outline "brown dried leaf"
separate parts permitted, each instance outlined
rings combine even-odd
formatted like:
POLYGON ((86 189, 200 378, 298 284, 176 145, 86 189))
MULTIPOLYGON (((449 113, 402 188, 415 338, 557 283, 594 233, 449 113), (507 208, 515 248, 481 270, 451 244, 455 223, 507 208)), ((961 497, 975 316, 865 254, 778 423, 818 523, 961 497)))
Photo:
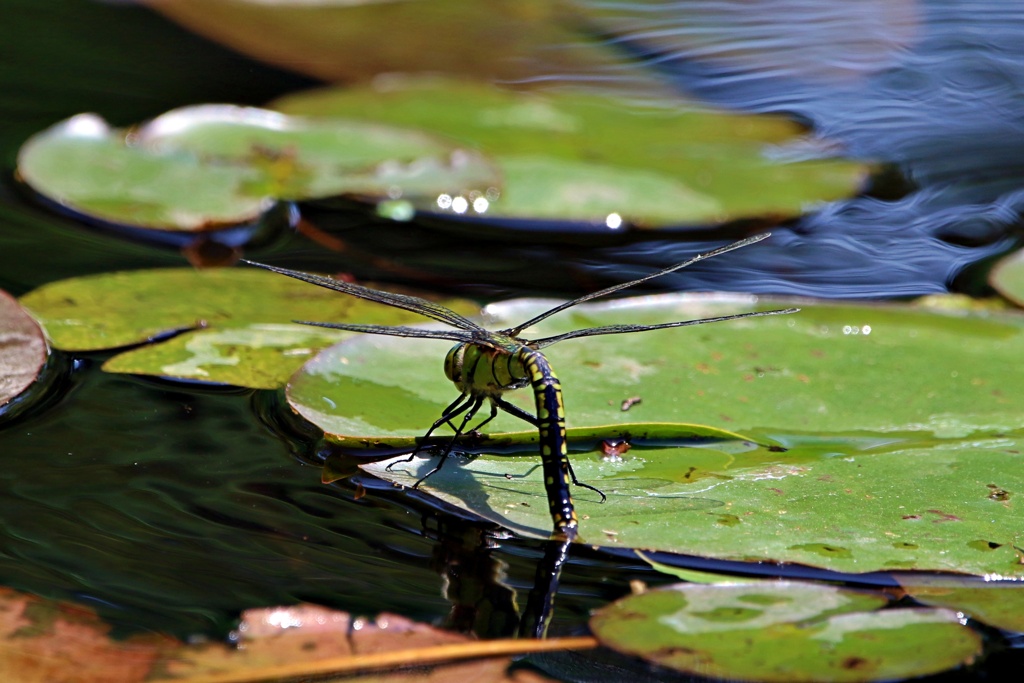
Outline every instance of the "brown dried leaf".
POLYGON ((0 680, 24 683, 106 683, 110 681, 129 683, 144 680, 151 670, 161 651, 173 644, 171 640, 153 637, 114 642, 108 635, 109 627, 89 610, 20 594, 10 589, 0 587, 0 680))
POLYGON ((530 673, 507 674, 511 653, 535 649, 594 646, 589 642, 480 641, 425 625, 395 615, 383 614, 372 621, 351 618, 349 614, 313 605, 257 609, 243 613, 237 649, 220 643, 188 645, 166 637, 150 636, 118 641, 109 636, 110 627, 86 608, 43 600, 0 587, 0 680, 27 683, 140 683, 144 681, 176 681, 180 683, 248 683, 303 677, 348 674, 346 681, 376 679, 428 681, 510 681, 532 683, 546 680, 530 673), (372 671, 367 677, 351 678, 352 673, 372 671))
POLYGON ((0 407, 4 406, 34 383, 46 360, 48 353, 46 341, 41 328, 17 301, 7 293, 0 290, 0 407))
MULTIPOLYGON (((382 614, 372 621, 353 619, 349 614, 311 605, 245 611, 239 630, 239 647, 234 651, 222 646, 182 649, 178 656, 164 663, 161 671, 172 680, 188 683, 240 683, 374 671, 365 677, 345 677, 346 681, 373 679, 431 681, 511 681, 531 683, 547 680, 532 674, 507 674, 509 651, 500 649, 504 641, 479 642, 465 636, 441 630, 392 614, 382 614)), ((524 651, 524 641, 512 641, 518 651, 524 651)))

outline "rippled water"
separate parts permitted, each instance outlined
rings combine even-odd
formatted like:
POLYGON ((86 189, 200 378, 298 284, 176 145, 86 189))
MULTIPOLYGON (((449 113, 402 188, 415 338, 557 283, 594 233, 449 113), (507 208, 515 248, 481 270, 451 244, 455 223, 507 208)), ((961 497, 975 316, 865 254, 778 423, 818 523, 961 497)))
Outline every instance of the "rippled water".
MULTIPOLYGON (((513 540, 492 551, 473 526, 434 516, 416 497, 378 489, 359 499, 354 485, 323 486, 318 472, 261 418, 266 397, 189 390, 105 375, 93 364, 77 371, 60 400, 1 428, 0 584, 92 604, 124 631, 154 629, 188 633, 221 633, 243 607, 308 599, 358 612, 395 611, 418 619, 460 621, 451 604, 481 599, 494 605, 495 624, 470 624, 483 634, 506 633, 512 587, 528 588, 539 548, 513 540)), ((1024 8, 997 2, 859 3, 771 2, 764 17, 748 2, 580 2, 603 33, 634 60, 619 72, 595 75, 611 83, 653 67, 680 89, 728 108, 795 115, 855 155, 893 164, 901 178, 855 198, 825 205, 775 231, 773 240, 658 281, 668 289, 721 289, 834 297, 897 297, 955 289, 980 290, 969 268, 1006 250, 1019 239, 1024 102, 1024 8)), ((570 291, 647 272, 710 244, 655 237, 594 247, 516 237, 492 243, 474 242, 461 233, 393 232, 356 223, 342 230, 353 244, 450 277, 450 281, 513 291, 570 291), (538 279, 537 261, 560 265, 538 279)), ((93 108, 124 123, 189 101, 218 98, 208 83, 183 92, 170 87, 153 64, 198 71, 182 52, 146 52, 146 40, 124 54, 90 55, 89 46, 104 44, 111 8, 93 25, 65 25, 34 3, 12 2, 38 36, 87 34, 78 53, 62 58, 15 45, 16 54, 37 55, 30 98, 0 98, 5 120, 17 120, 0 138, 9 165, 23 136, 66 115, 93 108), (143 73, 116 70, 131 54, 143 73)), ((18 294, 45 282, 86 272, 182 263, 180 255, 83 230, 30 205, 7 184, 0 195, 0 285, 18 294)), ((618 594, 639 568, 581 551, 564 576, 560 618, 570 625, 582 623, 588 608, 618 594)), ((259 101, 304 84, 245 62, 230 97, 259 101)), ((138 13, 132 28, 162 36, 158 48, 184 38, 138 13)), ((188 42, 223 73, 237 59, 188 42)), ((551 84, 593 82, 594 75, 552 74, 551 84)), ((306 257, 295 241, 276 244, 275 249, 306 257)), ((59 0, 64 10, 92 6, 81 1, 59 0)), ((19 83, 10 73, 0 83, 19 83)))
MULTIPOLYGON (((1019 47, 1024 28, 1024 8, 1015 3, 968 1, 820 3, 809 0, 615 3, 581 1, 595 12, 616 43, 638 59, 641 68, 655 68, 677 88, 712 103, 745 111, 782 113, 800 118, 852 156, 894 164, 917 188, 894 200, 869 195, 828 205, 793 223, 758 254, 739 254, 740 272, 691 275, 690 285, 835 297, 902 296, 945 290, 969 265, 1006 250, 1021 237, 1020 211, 1024 204, 1019 179, 1024 161, 1024 54, 1019 47)), ((629 68, 616 76, 629 78, 629 68)))

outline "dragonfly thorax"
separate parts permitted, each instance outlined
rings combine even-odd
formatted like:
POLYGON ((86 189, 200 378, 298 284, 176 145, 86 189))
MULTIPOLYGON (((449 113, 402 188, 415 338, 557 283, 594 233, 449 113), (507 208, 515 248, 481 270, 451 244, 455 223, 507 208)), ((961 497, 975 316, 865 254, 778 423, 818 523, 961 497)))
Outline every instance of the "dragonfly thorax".
POLYGON ((524 387, 529 383, 529 375, 524 365, 519 351, 525 347, 513 345, 509 348, 469 342, 463 342, 452 347, 446 356, 444 366, 445 374, 463 394, 486 395, 499 395, 504 392, 524 387))

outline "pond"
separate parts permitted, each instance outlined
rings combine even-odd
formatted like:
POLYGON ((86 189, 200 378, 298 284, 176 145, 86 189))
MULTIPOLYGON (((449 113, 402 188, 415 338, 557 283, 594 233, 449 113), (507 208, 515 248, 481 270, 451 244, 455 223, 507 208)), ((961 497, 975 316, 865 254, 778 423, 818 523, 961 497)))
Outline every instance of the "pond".
MULTIPOLYGON (((949 577, 984 576, 1008 605, 1021 605, 1024 549, 1017 523, 1024 417, 1016 359, 1024 348, 1024 322, 987 279, 994 263, 1020 244, 1024 11, 1011 4, 943 1, 867 3, 859 9, 795 1, 738 10, 730 3, 567 3, 572 32, 554 31, 554 18, 535 21, 539 45, 501 45, 526 59, 424 68, 465 70, 426 95, 395 80, 368 97, 363 73, 288 72, 208 42, 143 6, 72 0, 0 0, 10 32, 0 105, 0 141, 8 173, 0 189, 0 289, 23 299, 57 347, 41 385, 0 418, 0 451, 6 459, 0 502, 0 586, 93 609, 119 639, 155 632, 182 638, 226 639, 244 609, 306 601, 365 616, 388 612, 489 638, 513 637, 552 550, 544 490, 525 483, 539 463, 530 425, 503 414, 486 430, 498 435, 412 490, 419 466, 370 469, 358 438, 400 452, 457 394, 440 372, 447 342, 375 337, 351 338, 298 369, 310 354, 338 337, 281 341, 256 372, 207 381, 199 362, 145 358, 147 338, 201 344, 202 334, 301 319, 408 325, 416 322, 276 282, 274 275, 236 266, 222 282, 131 279, 104 291, 76 279, 44 304, 33 290, 81 276, 237 262, 238 256, 438 298, 469 317, 486 302, 489 330, 512 326, 546 307, 514 296, 570 298, 644 275, 769 227, 772 237, 642 284, 646 293, 729 292, 766 296, 648 296, 618 304, 585 304, 528 332, 535 339, 603 325, 642 325, 797 305, 801 313, 684 330, 567 341, 549 352, 564 384, 573 463, 580 480, 597 484, 610 501, 573 489, 585 541, 566 550, 549 635, 578 634, 592 629, 613 632, 633 580, 660 587, 676 581, 659 562, 736 577, 824 580, 872 590, 848 595, 816 583, 780 597, 873 615, 881 587, 902 600, 877 614, 936 603, 971 621, 960 647, 986 653, 890 677, 950 669, 957 680, 981 679, 1022 664, 1020 626, 929 593, 977 588, 949 577), (139 230, 28 187, 34 172, 19 153, 27 139, 73 116, 92 111, 113 128, 138 125, 181 107, 221 102, 275 108, 288 115, 343 114, 416 129, 401 145, 478 145, 492 156, 432 169, 423 196, 437 196, 433 182, 479 173, 506 193, 467 193, 467 208, 405 200, 420 177, 400 176, 406 195, 374 176, 319 195, 281 180, 277 196, 292 199, 228 236, 192 244, 179 233, 139 230), (624 222, 581 218, 600 195, 569 208, 537 198, 576 171, 602 195, 624 188, 624 222), (742 113, 723 140, 684 145, 666 100, 683 110, 742 113), (663 175, 684 155, 709 175, 723 153, 732 172, 710 180, 699 197, 663 175), (92 315, 102 336, 123 325, 128 336, 113 342, 61 342, 92 315), (748 162, 747 137, 775 163, 819 163, 804 177, 748 162), (478 89, 481 73, 535 100, 478 89), (904 306, 911 298, 948 294, 925 308, 904 306), (89 311, 58 308, 77 297, 93 300, 89 311), (349 89, 323 90, 327 77, 351 81, 349 89), (797 537, 773 537, 783 522, 801 530, 797 537), (565 56, 598 45, 601 58, 565 56), (791 121, 817 136, 793 137, 791 121), (154 328, 129 329, 152 316, 154 328)), ((573 681, 572 666, 603 676, 655 675, 624 660, 550 655, 532 661, 549 675, 573 681)), ((712 597, 692 582, 678 600, 731 620, 765 596, 712 597)), ((254 155, 260 173, 311 160, 324 137, 254 155)), ((230 345, 273 347, 246 335, 202 352, 208 363, 230 345)), ((340 163, 332 150, 317 172, 321 181, 340 163)), ((189 110, 190 125, 207 125, 210 110, 189 110)), ((703 665, 711 675, 769 680, 703 665)), ((174 137, 154 124, 132 134, 174 137)), ((532 412, 530 390, 511 402, 532 412)), ((195 23, 185 1, 179 21, 195 23)), ((653 658, 688 672, 694 665, 653 658)))

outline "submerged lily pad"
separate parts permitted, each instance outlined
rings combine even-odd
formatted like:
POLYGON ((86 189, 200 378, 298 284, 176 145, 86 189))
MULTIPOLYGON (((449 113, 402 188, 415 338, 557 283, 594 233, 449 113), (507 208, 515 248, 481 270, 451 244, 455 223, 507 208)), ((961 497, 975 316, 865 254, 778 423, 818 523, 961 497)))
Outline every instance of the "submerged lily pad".
MULTIPOLYGON (((923 574, 898 574, 896 578, 904 589, 915 599, 925 604, 946 607, 962 612, 975 619, 991 626, 1015 632, 1024 632, 1024 583, 1020 580, 1009 580, 996 576, 990 576, 985 578, 938 576, 923 574)), ((979 539, 975 545, 988 546, 988 551, 997 550, 987 541, 979 539)), ((1024 550, 1018 549, 1018 553, 1024 554, 1024 550)))
MULTIPOLYGON (((661 550, 733 560, 795 562, 847 572, 910 569, 1023 575, 1016 551, 1019 522, 1011 504, 992 499, 990 485, 1006 491, 1024 490, 1024 419, 1013 396, 1024 379, 1018 359, 1024 350, 1024 320, 1017 316, 947 315, 908 308, 811 304, 795 315, 745 320, 688 330, 671 330, 568 341, 544 350, 562 380, 568 424, 617 437, 638 421, 722 426, 761 443, 781 442, 789 451, 747 445, 727 452, 638 440, 620 463, 604 461, 598 453, 572 453, 576 476, 609 494, 605 505, 587 489, 573 490, 585 542, 661 550), (981 552, 974 542, 981 537, 999 546, 981 552), (624 399, 642 398, 624 413, 624 399)), ((294 409, 352 446, 420 436, 457 394, 439 369, 448 344, 429 340, 359 336, 323 352, 292 379, 287 392, 294 409)), ((487 454, 449 466, 422 483, 419 490, 521 532, 546 537, 551 526, 535 448, 522 438, 519 458, 487 454)), ((617 323, 646 324, 765 308, 749 297, 726 301, 689 296, 665 296, 581 306, 525 333, 537 338, 581 327, 617 323)), ((538 304, 514 303, 487 308, 492 329, 510 326, 539 312, 538 304)), ((427 471, 426 457, 386 471, 383 463, 366 469, 397 484, 410 485, 427 471)), ((502 413, 486 430, 491 433, 523 429, 522 423, 502 413)), ((532 396, 526 389, 508 396, 515 404, 532 411, 532 396)))
POLYGON ((49 355, 46 340, 40 327, 17 301, 4 291, 0 290, 0 413, 13 400, 24 392, 35 382, 49 355))
POLYGON ((316 91, 283 98, 275 107, 292 114, 341 116, 418 127, 446 135, 489 155, 503 171, 505 182, 500 198, 479 202, 470 195, 462 203, 441 196, 437 205, 420 209, 495 218, 585 221, 616 228, 619 220, 646 226, 712 223, 746 217, 791 216, 801 213, 809 203, 847 196, 857 189, 866 171, 863 165, 837 160, 805 160, 798 163, 780 163, 765 156, 769 148, 793 141, 802 131, 793 123, 780 117, 748 116, 708 111, 681 111, 681 102, 668 103, 662 108, 641 108, 613 98, 572 92, 528 93, 506 91, 481 84, 440 80, 389 79, 380 86, 316 91))
POLYGON ((303 199, 350 195, 369 196, 380 199, 407 196, 436 197, 439 193, 481 191, 500 185, 500 178, 486 159, 426 133, 369 122, 307 119, 259 109, 224 105, 204 105, 173 110, 132 131, 111 129, 102 119, 90 114, 78 115, 29 139, 18 154, 18 175, 32 188, 55 203, 97 221, 134 227, 193 232, 254 222, 278 199, 303 199))
MULTIPOLYGON (((294 319, 335 321, 349 319, 378 324, 398 324, 422 320, 421 316, 355 299, 253 268, 204 270, 180 269, 145 270, 78 277, 49 284, 25 295, 21 302, 38 317, 55 347, 70 351, 95 351, 149 342, 178 332, 191 331, 164 342, 136 349, 110 359, 104 366, 107 371, 199 380, 259 388, 280 388, 290 374, 317 351, 350 335, 340 331, 294 324, 294 319)), ((447 302, 467 314, 476 309, 466 301, 447 302)))
POLYGON ((960 624, 956 613, 945 609, 876 609, 888 602, 881 596, 808 583, 788 582, 758 582, 723 585, 679 585, 627 597, 599 611, 590 621, 591 629, 604 645, 680 671, 724 679, 750 681, 873 681, 899 679, 940 672, 970 662, 982 651, 979 635, 960 624))

